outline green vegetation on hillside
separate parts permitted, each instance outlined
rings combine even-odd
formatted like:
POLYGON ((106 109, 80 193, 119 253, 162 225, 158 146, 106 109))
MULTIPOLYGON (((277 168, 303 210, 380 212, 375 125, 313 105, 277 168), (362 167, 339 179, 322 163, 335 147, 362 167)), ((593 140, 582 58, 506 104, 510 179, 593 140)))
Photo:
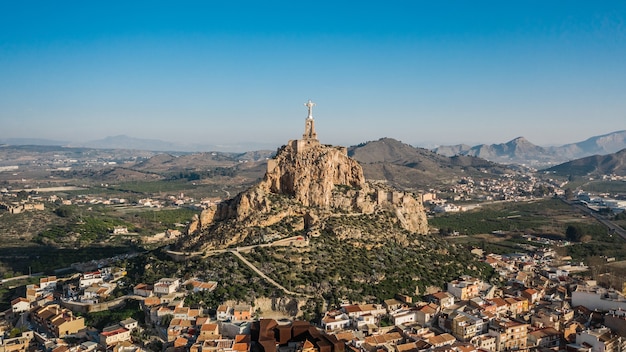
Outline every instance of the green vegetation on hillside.
POLYGON ((108 326, 114 325, 125 319, 132 318, 143 324, 145 319, 145 315, 140 306, 138 301, 132 300, 127 300, 125 305, 123 308, 112 310, 108 310, 83 314, 85 321, 85 325, 93 327, 100 330, 108 326))
POLYGON ((89 216, 80 219, 79 222, 74 222, 64 226, 53 226, 41 232, 35 240, 43 244, 56 243, 64 243, 68 237, 82 245, 89 244, 98 241, 104 241, 108 239, 115 226, 128 226, 130 231, 134 230, 131 225, 120 220, 116 219, 89 216))
POLYGON ((597 193, 610 193, 612 194, 617 193, 626 194, 626 182, 622 181, 602 181, 598 180, 592 182, 584 183, 582 187, 585 191, 597 193))
POLYGON ((281 296, 282 292, 271 286, 254 273, 231 254, 227 253, 202 259, 196 259, 184 262, 174 262, 162 252, 157 250, 148 254, 136 257, 127 261, 126 266, 128 274, 123 280, 131 287, 139 283, 153 283, 164 277, 177 277, 185 279, 196 277, 201 280, 218 282, 218 286, 213 292, 202 292, 188 295, 186 300, 189 305, 196 305, 201 301, 211 309, 216 309, 218 304, 226 300, 236 300, 251 303, 257 297, 268 297, 281 296))
POLYGON ((106 258, 141 250, 141 249, 134 246, 92 246, 80 248, 57 248, 46 246, 40 246, 33 245, 21 247, 10 247, 0 248, 0 257, 2 257, 4 265, 8 267, 14 275, 20 274, 34 273, 42 272, 48 274, 53 274, 55 269, 69 268, 72 263, 86 262, 106 258))
POLYGON ((194 181, 203 179, 208 178, 212 178, 222 176, 233 177, 238 173, 235 169, 231 167, 216 167, 216 168, 203 171, 182 171, 171 174, 168 178, 170 180, 181 180, 194 181))
POLYGON ((567 222, 580 217, 570 206, 557 199, 546 199, 529 202, 510 202, 485 205, 471 211, 438 215, 433 218, 429 219, 429 226, 437 228, 451 229, 467 235, 488 234, 497 231, 507 231, 553 235, 563 235, 567 222))
POLYGON ((162 192, 169 193, 182 191, 197 188, 198 186, 184 179, 176 179, 178 180, 156 181, 139 181, 125 182, 113 187, 120 191, 143 194, 157 194, 162 192))
MULTIPOLYGON (((349 227, 363 231, 361 239, 357 233, 352 232, 351 238, 342 238, 338 225, 334 225, 338 232, 334 233, 329 229, 323 232, 320 237, 312 238, 308 247, 294 247, 258 248, 246 255, 258 267, 265 273, 289 289, 309 294, 321 294, 326 300, 337 303, 344 299, 355 301, 377 301, 390 298, 399 293, 414 295, 421 295, 428 286, 444 287, 445 283, 461 275, 466 274, 488 279, 492 276, 492 268, 476 261, 466 248, 451 244, 438 237, 406 234, 399 234, 393 230, 384 230, 385 222, 371 222, 372 229, 382 225, 380 231, 372 237, 360 226, 349 227)), ((339 218, 345 224, 358 222, 360 216, 339 218)))
POLYGON ((137 213, 137 216, 141 218, 145 221, 151 221, 153 225, 159 224, 161 229, 174 228, 177 224, 189 222, 195 214, 199 214, 201 211, 187 208, 179 208, 175 209, 168 209, 144 211, 137 213))
MULTIPOLYGON (((568 240, 574 242, 566 247, 563 254, 570 255, 575 260, 586 260, 590 257, 603 255, 615 257, 619 259, 626 259, 626 242, 618 236, 609 233, 605 226, 599 223, 593 218, 583 214, 576 209, 557 199, 547 199, 533 202, 513 202, 501 203, 480 207, 475 210, 462 213, 438 215, 429 220, 430 226, 444 229, 446 233, 452 230, 469 235, 469 238, 454 239, 455 242, 480 247, 489 252, 504 254, 519 251, 525 251, 524 247, 530 244, 526 239, 521 238, 521 234, 532 234, 553 239, 568 240), (493 231, 503 232, 498 235, 492 235, 493 231)), ((542 244, 531 243, 536 247, 542 244)))

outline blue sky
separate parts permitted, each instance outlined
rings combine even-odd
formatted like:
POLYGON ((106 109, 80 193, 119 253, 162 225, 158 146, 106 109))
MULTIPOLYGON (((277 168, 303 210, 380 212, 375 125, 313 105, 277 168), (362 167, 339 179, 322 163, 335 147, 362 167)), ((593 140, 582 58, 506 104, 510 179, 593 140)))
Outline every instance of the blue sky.
POLYGON ((350 145, 387 136, 415 145, 498 143, 522 136, 539 145, 563 144, 626 128, 626 2, 622 1, 340 1, 105 1, 22 1, 0 1, 0 138, 31 137, 82 142, 119 134, 178 142, 236 146, 246 142, 276 147, 303 134, 307 99, 314 100, 317 134, 323 143, 350 145))

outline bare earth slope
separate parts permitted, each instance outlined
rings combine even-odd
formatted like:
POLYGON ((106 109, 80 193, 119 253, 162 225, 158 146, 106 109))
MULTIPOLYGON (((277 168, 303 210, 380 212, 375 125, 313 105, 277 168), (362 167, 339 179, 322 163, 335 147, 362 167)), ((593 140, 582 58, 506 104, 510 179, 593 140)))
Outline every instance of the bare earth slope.
POLYGON ((410 189, 423 190, 457 182, 461 177, 480 175, 480 178, 500 175, 508 171, 506 166, 495 164, 484 159, 468 156, 459 156, 447 157, 422 148, 416 148, 391 138, 384 138, 350 147, 348 154, 362 165, 367 180, 385 180, 392 186, 402 189, 410 189))

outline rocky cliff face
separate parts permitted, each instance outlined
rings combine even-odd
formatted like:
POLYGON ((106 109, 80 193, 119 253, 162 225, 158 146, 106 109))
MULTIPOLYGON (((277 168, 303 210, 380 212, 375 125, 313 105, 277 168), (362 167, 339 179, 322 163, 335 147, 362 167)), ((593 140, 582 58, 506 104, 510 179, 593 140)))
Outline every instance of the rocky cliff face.
POLYGON ((348 157, 346 148, 326 146, 318 144, 298 151, 297 141, 292 141, 278 152, 276 158, 268 163, 268 169, 262 186, 273 193, 283 194, 293 197, 305 206, 328 207, 332 200, 332 190, 337 186, 346 186, 356 188, 362 188, 365 183, 362 169, 356 161, 348 157))
POLYGON ((307 144, 302 141, 291 141, 277 152, 276 157, 268 162, 268 169, 264 178, 259 184, 229 200, 207 210, 193 220, 188 229, 189 236, 178 246, 187 249, 208 249, 224 247, 245 241, 248 236, 260 235, 262 237, 271 231, 265 229, 272 226, 284 226, 290 229, 302 228, 313 233, 321 228, 327 218, 340 215, 351 215, 381 213, 389 214, 400 227, 413 233, 426 233, 428 229, 425 212, 421 202, 415 196, 366 182, 361 166, 354 160, 348 157, 346 148, 321 145, 317 143, 307 144))

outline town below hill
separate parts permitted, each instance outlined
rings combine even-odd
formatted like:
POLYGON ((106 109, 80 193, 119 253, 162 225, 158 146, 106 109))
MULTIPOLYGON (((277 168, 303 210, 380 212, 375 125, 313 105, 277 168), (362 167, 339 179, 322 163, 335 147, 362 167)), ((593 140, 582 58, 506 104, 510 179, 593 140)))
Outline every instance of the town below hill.
MULTIPOLYGON (((387 299, 364 302, 326 302, 316 299, 304 300, 300 297, 279 296, 269 299, 259 297, 249 302, 238 300, 222 300, 230 285, 227 281, 177 277, 171 269, 161 268, 162 277, 139 274, 137 264, 151 268, 166 263, 161 260, 122 260, 108 266, 66 277, 48 276, 38 277, 34 283, 26 285, 25 294, 12 300, 10 307, 0 319, 8 329, 0 345, 18 350, 41 349, 75 351, 106 349, 144 351, 178 350, 197 351, 213 350, 275 351, 277 347, 296 351, 371 352, 384 348, 400 351, 442 351, 577 350, 624 350, 626 342, 623 332, 626 325, 626 298, 621 291, 608 289, 585 274, 590 268, 560 256, 553 250, 540 247, 529 253, 493 254, 480 249, 472 250, 472 255, 492 270, 493 276, 488 280, 470 276, 461 276, 445 283, 444 287, 429 287, 418 293, 398 292, 387 299)), ((232 264, 222 256, 220 264, 201 264, 205 268, 232 264)), ((259 280, 252 280, 248 285, 257 286, 259 280)))

